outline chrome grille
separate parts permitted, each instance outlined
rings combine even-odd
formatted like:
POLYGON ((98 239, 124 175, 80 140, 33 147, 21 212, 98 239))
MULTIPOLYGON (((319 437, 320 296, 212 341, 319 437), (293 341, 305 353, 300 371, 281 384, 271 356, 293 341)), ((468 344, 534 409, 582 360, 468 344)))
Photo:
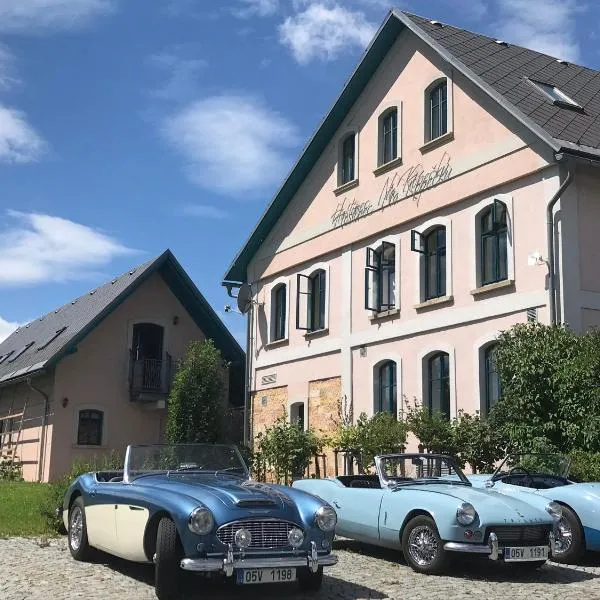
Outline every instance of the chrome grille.
POLYGON ((248 529, 251 534, 251 549, 268 549, 289 547, 288 537, 289 531, 297 526, 293 523, 281 520, 271 519, 254 519, 252 520, 231 522, 220 527, 217 531, 217 537, 223 544, 227 545, 231 544, 235 546, 234 537, 237 530, 243 528, 248 529))
POLYGON ((489 534, 493 531, 497 535, 499 545, 513 544, 526 545, 532 545, 548 543, 551 525, 529 525, 527 526, 493 526, 489 528, 486 533, 486 538, 489 538, 489 534))

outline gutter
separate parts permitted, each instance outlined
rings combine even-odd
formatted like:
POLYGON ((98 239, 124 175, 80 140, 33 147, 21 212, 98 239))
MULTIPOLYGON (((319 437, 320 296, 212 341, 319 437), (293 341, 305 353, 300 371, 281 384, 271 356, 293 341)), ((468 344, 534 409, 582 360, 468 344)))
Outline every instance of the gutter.
MULTIPOLYGON (((548 255, 549 283, 548 287, 549 295, 550 324, 553 325, 557 324, 555 288, 555 263, 554 240, 554 220, 553 207, 573 181, 573 168, 567 169, 567 174, 565 179, 548 203, 546 211, 547 215, 547 235, 548 255)), ((558 154, 554 157, 558 160, 562 160, 563 154, 558 154)))
POLYGON ((46 436, 47 419, 49 404, 49 396, 42 390, 34 386, 31 382, 30 376, 27 380, 27 384, 32 390, 37 392, 44 397, 44 410, 42 420, 42 430, 40 438, 40 449, 38 465, 38 482, 41 482, 43 478, 43 470, 44 452, 46 436))

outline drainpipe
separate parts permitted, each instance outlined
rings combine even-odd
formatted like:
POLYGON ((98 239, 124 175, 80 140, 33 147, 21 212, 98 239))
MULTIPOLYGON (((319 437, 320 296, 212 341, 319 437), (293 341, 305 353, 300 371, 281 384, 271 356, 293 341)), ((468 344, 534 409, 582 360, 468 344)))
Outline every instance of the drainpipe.
MULTIPOLYGON (((573 178, 573 172, 570 168, 565 179, 557 191, 550 200, 547 206, 547 234, 548 256, 549 278, 549 302, 550 322, 551 326, 557 323, 554 274, 555 270, 554 237, 554 222, 553 207, 572 182, 573 178)), ((562 155, 560 154, 556 155, 556 160, 562 160, 562 155)))
POLYGON ((248 408, 251 385, 251 366, 252 340, 251 329, 254 317, 253 305, 251 305, 247 315, 247 332, 246 355, 246 364, 244 400, 244 426, 243 437, 244 445, 248 445, 249 433, 248 408))
POLYGON ((31 382, 31 378, 27 378, 27 384, 32 390, 37 392, 44 397, 44 410, 42 420, 42 429, 40 438, 40 450, 38 466, 38 482, 41 482, 43 478, 43 464, 45 444, 48 411, 49 405, 49 396, 42 390, 34 386, 31 382))

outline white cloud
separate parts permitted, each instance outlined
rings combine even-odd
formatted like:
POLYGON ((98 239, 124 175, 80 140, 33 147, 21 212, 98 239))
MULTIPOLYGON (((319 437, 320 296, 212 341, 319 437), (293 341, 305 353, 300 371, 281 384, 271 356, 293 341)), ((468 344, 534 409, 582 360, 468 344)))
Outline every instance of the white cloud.
POLYGON ((199 73, 208 66, 208 62, 203 59, 188 59, 180 57, 176 53, 164 52, 150 57, 150 63, 155 67, 168 73, 168 78, 165 84, 151 92, 154 97, 166 100, 173 100, 180 101, 190 97, 195 91, 196 85, 196 80, 199 73))
POLYGON ((281 43, 289 47, 297 61, 303 65, 314 59, 333 60, 342 52, 353 47, 358 47, 362 49, 368 45, 376 30, 376 26, 368 21, 363 13, 349 10, 337 4, 331 5, 322 2, 312 3, 303 11, 293 16, 287 17, 279 29, 281 43))
POLYGON ((206 98, 190 104, 163 123, 162 132, 168 142, 186 159, 188 176, 198 185, 225 194, 243 196, 266 189, 280 182, 285 170, 291 163, 286 150, 297 146, 299 142, 296 127, 281 115, 271 110, 256 99, 248 96, 223 94, 206 98))
POLYGON ((0 343, 6 339, 11 333, 13 333, 20 324, 16 322, 10 322, 0 317, 0 343))
POLYGON ((29 32, 40 30, 68 28, 69 29, 87 24, 93 17, 112 12, 115 8, 114 0, 0 0, 0 32, 29 32))
POLYGON ((560 58, 571 61, 578 61, 580 57, 580 50, 579 41, 576 35, 576 16, 582 9, 576 0, 498 0, 498 7, 500 15, 500 21, 493 26, 502 39, 560 58))
POLYGON ((37 161, 46 149, 46 143, 27 121, 25 115, 20 111, 0 105, 0 162, 16 164, 28 163, 37 161))
POLYGON ((107 265, 115 257, 136 253, 112 238, 99 231, 63 218, 37 213, 26 213, 10 210, 6 214, 13 222, 13 226, 0 231, 0 286, 34 284, 49 281, 64 281, 85 278, 90 275, 89 270, 107 265))
POLYGON ((227 218, 229 216, 227 212, 221 209, 207 205, 192 204, 182 207, 181 214, 185 216, 198 217, 210 219, 216 219, 218 220, 227 218))
POLYGON ((15 60, 11 52, 4 46, 0 44, 0 91, 7 91, 21 82, 16 75, 14 66, 15 60))
POLYGON ((233 14, 240 18, 248 18, 254 16, 264 17, 273 15, 277 13, 280 7, 279 0, 238 0, 239 6, 233 9, 233 14))

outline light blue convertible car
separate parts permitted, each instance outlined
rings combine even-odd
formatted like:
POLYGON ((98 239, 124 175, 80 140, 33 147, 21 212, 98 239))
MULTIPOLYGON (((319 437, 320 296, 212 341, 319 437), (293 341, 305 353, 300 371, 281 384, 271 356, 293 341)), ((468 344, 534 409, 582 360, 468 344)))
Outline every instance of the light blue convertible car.
POLYGON ((88 560, 96 548, 130 561, 155 564, 155 590, 159 600, 174 600, 181 597, 182 571, 230 578, 242 585, 275 582, 298 582, 301 589, 315 592, 321 585, 324 567, 336 564, 337 558, 331 551, 336 521, 336 511, 325 502, 298 489, 251 481, 246 466, 236 446, 203 444, 128 446, 123 471, 85 473, 77 478, 66 491, 60 511, 68 532, 68 545, 74 560, 88 560))
POLYGON ((529 502, 532 498, 559 503, 562 508, 562 514, 556 536, 556 548, 553 560, 564 563, 575 563, 585 550, 600 551, 600 482, 588 483, 577 483, 569 479, 570 458, 560 454, 509 454, 493 474, 470 475, 469 478, 474 486, 492 489, 500 493, 529 502))
POLYGON ((444 572, 453 553, 462 553, 508 562, 520 568, 536 568, 544 564, 554 551, 554 530, 561 515, 561 506, 542 498, 527 502, 473 486, 458 465, 449 456, 420 453, 376 456, 377 475, 348 475, 325 479, 305 479, 294 481, 293 487, 316 495, 335 508, 338 518, 336 534, 379 546, 401 549, 409 565, 417 572, 433 574, 444 572))

